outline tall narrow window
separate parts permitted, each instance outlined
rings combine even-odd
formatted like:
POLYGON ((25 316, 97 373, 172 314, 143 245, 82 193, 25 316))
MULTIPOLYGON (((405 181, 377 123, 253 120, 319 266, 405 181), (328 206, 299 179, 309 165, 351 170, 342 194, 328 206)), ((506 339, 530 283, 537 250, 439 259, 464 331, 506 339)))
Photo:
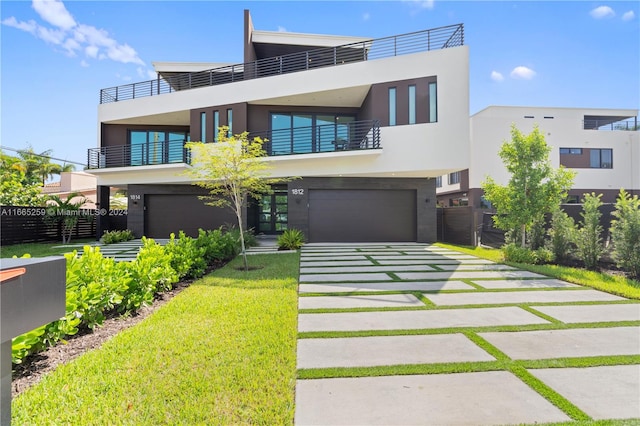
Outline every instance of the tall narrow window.
POLYGON ((389 88, 389 126, 395 126, 396 124, 396 89, 396 87, 389 88))
POLYGON ((438 122, 437 103, 437 82, 429 83, 429 122, 438 122))
POLYGON ((408 90, 408 105, 409 111, 408 124, 416 124, 416 85, 409 85, 408 90))
POLYGON ((228 137, 231 137, 233 133, 233 110, 231 109, 227 109, 227 115, 228 133, 228 137))
POLYGON ((218 140, 218 136, 220 124, 219 119, 219 111, 215 111, 213 112, 214 124, 214 133, 213 138, 214 142, 217 142, 218 140))
POLYGON ((206 142, 206 112, 201 112, 200 117, 201 136, 201 140, 202 142, 206 142))

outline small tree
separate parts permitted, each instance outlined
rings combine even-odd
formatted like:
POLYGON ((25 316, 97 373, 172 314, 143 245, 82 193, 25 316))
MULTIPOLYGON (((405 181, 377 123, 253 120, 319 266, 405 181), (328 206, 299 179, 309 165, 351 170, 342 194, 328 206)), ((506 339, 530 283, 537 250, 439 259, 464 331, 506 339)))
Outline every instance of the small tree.
POLYGON ((612 256, 618 266, 627 271, 634 277, 640 277, 640 200, 637 195, 632 196, 623 189, 621 189, 615 205, 615 211, 612 213, 615 218, 611 223, 611 235, 613 246, 612 256))
POLYGON ((518 238, 522 247, 526 246, 527 234, 535 224, 543 223, 545 214, 552 211, 566 196, 568 190, 572 185, 575 173, 562 168, 553 169, 548 158, 550 149, 537 125, 529 135, 522 134, 513 124, 511 128, 512 141, 504 142, 500 150, 499 155, 511 176, 506 186, 500 185, 489 176, 482 184, 485 198, 495 206, 497 213, 494 217, 495 226, 506 231, 514 238, 518 238))
POLYGON ((582 219, 580 222, 580 226, 576 233, 576 242, 578 255, 584 263, 586 268, 591 269, 596 269, 599 260, 604 250, 603 241, 601 236, 603 229, 600 223, 601 213, 598 208, 603 204, 600 199, 602 194, 596 195, 592 193, 590 194, 584 194, 583 203, 583 210, 581 213, 582 219))
POLYGON ((66 244, 70 242, 71 236, 74 228, 79 220, 80 208, 87 200, 79 193, 75 192, 68 195, 68 197, 64 200, 60 197, 56 195, 51 195, 48 197, 49 207, 47 210, 49 220, 54 223, 61 223, 62 243, 66 244))
POLYGON ((573 248, 572 242, 575 231, 575 223, 572 217, 568 216, 559 206, 553 210, 551 221, 551 226, 548 232, 550 238, 549 247, 555 258, 559 261, 565 260, 569 255, 573 248))
POLYGON ((263 146, 264 141, 258 137, 248 140, 248 131, 228 137, 228 126, 223 126, 219 128, 218 142, 213 144, 207 144, 200 142, 189 142, 185 146, 192 151, 194 161, 191 168, 187 173, 194 179, 194 184, 208 190, 209 195, 200 197, 207 205, 232 208, 237 218, 240 233, 241 247, 245 270, 249 270, 244 241, 243 211, 247 204, 249 197, 260 199, 262 195, 271 193, 271 185, 288 180, 268 178, 269 164, 261 158, 267 156, 263 146))

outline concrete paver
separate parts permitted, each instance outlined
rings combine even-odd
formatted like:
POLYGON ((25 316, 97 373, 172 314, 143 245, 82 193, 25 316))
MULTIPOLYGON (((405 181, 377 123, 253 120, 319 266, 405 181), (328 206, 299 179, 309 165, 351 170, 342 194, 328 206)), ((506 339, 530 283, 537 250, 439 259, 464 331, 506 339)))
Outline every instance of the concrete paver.
POLYGON ((327 331, 343 331, 421 329, 431 329, 455 327, 467 327, 509 325, 544 324, 549 322, 522 309, 515 307, 502 307, 498 308, 485 308, 463 309, 366 312, 299 314, 298 321, 298 332, 327 331))
POLYGON ((308 297, 301 297, 299 300, 299 309, 320 309, 343 308, 349 308, 402 307, 425 307, 424 303, 413 295, 409 294, 398 294, 394 295, 378 295, 356 296, 330 296, 308 297))
POLYGON ((472 271, 497 270, 516 270, 516 268, 507 265, 491 263, 489 264, 440 264, 438 263, 437 265, 439 269, 447 271, 461 271, 468 270, 466 271, 474 270, 472 271))
POLYGON ((355 283, 351 282, 347 283, 308 284, 301 284, 299 287, 299 293, 323 293, 346 292, 371 291, 429 291, 452 290, 475 290, 473 287, 461 281, 456 281, 453 280, 449 281, 415 282, 385 282, 369 283, 365 282, 359 283, 355 283))
POLYGON ((440 279, 462 279, 485 278, 544 278, 544 276, 539 274, 528 271, 454 271, 450 272, 411 272, 397 273, 399 278, 409 280, 440 279))
POLYGON ((482 292, 446 294, 430 294, 424 295, 435 304, 444 306, 459 305, 492 304, 515 303, 521 303, 525 302, 534 303, 563 302, 608 301, 621 301, 626 299, 611 294, 593 290, 547 290, 543 291, 523 291, 501 292, 482 292))
MULTIPOLYGON (((360 273, 363 268, 356 266, 338 266, 334 267, 301 267, 300 272, 305 274, 316 273, 360 273)), ((432 271, 435 269, 426 265, 413 265, 409 266, 373 266, 367 267, 367 271, 372 272, 388 272, 411 271, 432 271)))
POLYGON ((493 264, 493 262, 487 260, 481 259, 415 259, 413 260, 376 260, 381 265, 415 265, 419 264, 438 265, 458 265, 462 264, 469 265, 493 264))
POLYGON ((300 264, 300 268, 315 267, 325 267, 348 266, 360 266, 358 267, 367 266, 372 266, 375 264, 369 260, 342 260, 320 261, 313 261, 301 260, 300 264))
POLYGON ((353 281, 387 281, 391 280, 390 276, 385 273, 364 273, 342 274, 305 274, 301 273, 299 279, 300 283, 309 282, 330 282, 353 281))
POLYGON ((570 420, 565 414, 507 371, 439 375, 424 375, 298 380, 296 384, 296 400, 295 423, 299 425, 399 425, 421 424, 442 425, 449 424, 468 425, 491 424, 511 424, 541 422, 557 422, 570 420))
POLYGON ((640 418, 640 365, 621 365, 619 366, 607 366, 580 368, 544 369, 528 370, 535 376, 565 397, 590 416, 597 420, 606 419, 617 419, 640 418))
POLYGON ((366 256, 358 254, 354 254, 349 256, 342 256, 328 255, 323 255, 313 256, 305 255, 301 255, 300 260, 305 262, 314 261, 361 261, 368 260, 366 256))
POLYGON ((463 254, 454 255, 426 254, 418 254, 398 255, 394 255, 380 254, 378 255, 372 255, 372 258, 379 261, 386 260, 464 260, 462 259, 471 260, 484 260, 487 262, 492 262, 484 259, 479 259, 475 256, 463 254))
POLYGON ((496 359, 477 346, 462 334, 447 334, 443 335, 378 336, 353 338, 299 339, 297 350, 297 368, 365 367, 389 365, 482 361, 492 361, 496 359))
POLYGON ((474 283, 482 287, 489 289, 504 289, 527 288, 547 288, 554 287, 558 288, 579 287, 581 286, 555 279, 530 279, 524 280, 510 279, 508 280, 473 280, 474 283))
POLYGON ((640 355, 640 327, 614 327, 612 328, 601 328, 508 332, 502 332, 480 333, 480 335, 512 359, 544 359, 570 357, 605 356, 614 355, 640 355))
POLYGON ((602 322, 625 321, 640 321, 640 303, 638 304, 616 304, 594 305, 537 306, 533 308, 565 323, 579 323, 602 322))

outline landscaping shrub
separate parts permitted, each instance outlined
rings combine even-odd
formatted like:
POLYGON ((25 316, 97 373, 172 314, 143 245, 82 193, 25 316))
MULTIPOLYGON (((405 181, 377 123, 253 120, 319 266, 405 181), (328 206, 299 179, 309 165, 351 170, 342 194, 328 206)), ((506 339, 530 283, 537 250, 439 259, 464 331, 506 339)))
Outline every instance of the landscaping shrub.
POLYGON ((300 230, 294 229, 286 229, 277 239, 277 245, 280 250, 296 250, 302 247, 304 243, 304 234, 300 230))
POLYGON ((574 249, 573 238, 575 231, 575 221, 559 207, 553 211, 551 221, 551 226, 548 232, 549 236, 549 240, 548 247, 553 254, 556 260, 561 261, 567 259, 573 250, 574 249))
POLYGON ((577 247, 577 253, 587 269, 596 269, 599 260, 604 250, 601 234, 603 229, 600 223, 601 214, 599 208, 602 204, 601 199, 602 193, 596 196, 594 192, 590 194, 584 194, 583 203, 583 210, 581 213, 582 219, 580 222, 580 227, 576 232, 576 236, 575 240, 577 247))
POLYGON ((196 241, 196 246, 205 248, 204 256, 208 263, 234 258, 240 251, 239 231, 232 229, 226 232, 223 232, 222 228, 214 230, 204 231, 200 228, 199 235, 196 241))
POLYGON ((549 250, 544 248, 540 248, 536 250, 532 250, 528 248, 521 247, 515 243, 511 243, 502 247, 505 261, 518 263, 535 264, 548 263, 553 260, 553 253, 549 250))
MULTIPOLYGON (((169 242, 166 244, 165 249, 171 257, 171 266, 177 274, 179 278, 194 278, 201 277, 205 272, 207 265, 207 259, 205 258, 206 246, 198 245, 196 239, 186 236, 184 232, 180 230, 178 239, 175 238, 175 234, 171 232, 169 242)), ((206 233, 203 237, 206 238, 206 233)))
POLYGON ((616 218, 612 220, 610 229, 613 246, 612 256, 618 266, 627 271, 634 277, 640 277, 640 200, 637 195, 631 196, 621 188, 615 207, 615 211, 611 214, 616 218))
POLYGON ((110 244, 127 241, 133 240, 135 238, 132 231, 127 229, 125 230, 105 231, 101 239, 104 244, 110 244))

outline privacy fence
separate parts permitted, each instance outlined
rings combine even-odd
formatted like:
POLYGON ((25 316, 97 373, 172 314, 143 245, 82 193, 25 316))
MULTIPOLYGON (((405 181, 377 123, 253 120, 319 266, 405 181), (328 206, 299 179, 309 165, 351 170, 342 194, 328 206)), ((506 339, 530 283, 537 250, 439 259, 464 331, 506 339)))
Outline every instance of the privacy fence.
MULTIPOLYGON (((42 207, 0 206, 0 245, 6 245, 26 243, 62 241, 62 217, 56 214, 54 209, 42 207)), ((103 210, 82 209, 76 212, 68 212, 78 216, 78 220, 72 232, 72 239, 87 238, 96 238, 97 216, 108 216, 108 230, 127 229, 127 210, 103 210)))

